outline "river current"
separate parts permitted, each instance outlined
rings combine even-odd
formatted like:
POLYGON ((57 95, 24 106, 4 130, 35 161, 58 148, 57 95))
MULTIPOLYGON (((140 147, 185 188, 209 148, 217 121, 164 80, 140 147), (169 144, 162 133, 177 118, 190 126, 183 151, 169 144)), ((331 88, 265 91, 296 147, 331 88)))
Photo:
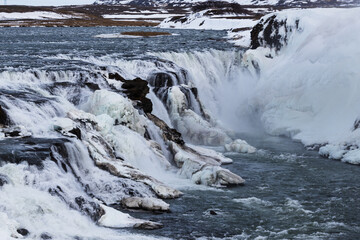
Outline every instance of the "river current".
MULTIPOLYGON (((178 199, 165 201, 171 204, 171 213, 154 213, 124 210, 118 205, 113 206, 136 217, 157 221, 164 224, 164 228, 152 231, 138 230, 116 230, 122 232, 174 239, 354 239, 360 238, 360 203, 358 199, 360 190, 360 167, 322 158, 316 152, 305 150, 303 146, 286 138, 269 136, 264 133, 254 133, 238 134, 240 138, 245 139, 259 150, 254 154, 223 153, 228 157, 234 160, 233 164, 224 166, 246 180, 245 185, 231 188, 214 188, 189 184, 176 186, 185 194, 178 199)), ((98 27, 94 28, 0 28, 0 70, 4 78, 9 75, 3 73, 21 73, 19 78, 35 72, 35 76, 45 72, 50 73, 44 83, 52 78, 70 77, 79 72, 97 71, 103 67, 123 67, 134 76, 146 76, 149 72, 147 63, 157 59, 156 65, 162 61, 172 61, 179 65, 185 55, 189 65, 195 69, 185 69, 193 74, 199 71, 199 75, 208 68, 212 73, 221 75, 223 71, 231 77, 231 82, 236 76, 230 68, 239 67, 240 50, 235 48, 224 40, 225 32, 219 31, 170 30, 155 29, 157 31, 170 31, 174 35, 148 38, 99 38, 95 35, 118 33, 124 31, 153 30, 148 28, 109 28, 98 27), (203 65, 201 71, 196 68, 206 56, 213 58, 222 55, 224 62, 215 62, 219 59, 209 59, 209 66, 203 65), (145 70, 132 68, 135 66, 127 63, 132 61, 140 61, 136 68, 143 66, 145 70), (221 71, 215 72, 217 65, 223 65, 221 71), (177 57, 166 59, 169 52, 177 57)), ((0 158, 6 159, 4 152, 11 152, 15 146, 13 142, 2 144, 3 153, 0 158)), ((82 105, 83 98, 75 96, 84 92, 73 92, 73 105, 82 105)), ((13 93, 0 89, 2 96, 21 96, 13 93)), ((35 135, 48 137, 46 131, 35 131, 35 135)), ((212 103, 203 103, 215 114, 215 108, 212 103)), ((210 92, 202 95, 200 87, 200 98, 205 96, 205 101, 210 99, 210 92)), ((210 148, 223 152, 223 146, 210 148)), ((26 85, 23 90, 33 93, 26 85)), ((19 118, 26 115, 13 114, 19 118)), ((34 93, 38 93, 40 89, 35 89, 34 93)), ((32 98, 32 94, 25 96, 32 98)))

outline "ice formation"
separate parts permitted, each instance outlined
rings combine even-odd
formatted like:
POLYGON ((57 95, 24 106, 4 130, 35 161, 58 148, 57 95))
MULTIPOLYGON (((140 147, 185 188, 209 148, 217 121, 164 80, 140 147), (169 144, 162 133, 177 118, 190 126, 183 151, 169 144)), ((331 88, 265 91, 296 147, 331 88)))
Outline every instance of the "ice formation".
POLYGON ((357 105, 360 99, 358 92, 360 71, 358 67, 360 53, 356 43, 360 40, 360 22, 357 16, 360 12, 359 8, 351 9, 323 9, 289 10, 265 16, 253 30, 252 49, 247 51, 244 55, 244 63, 254 74, 258 76, 255 93, 249 101, 254 109, 260 113, 262 123, 268 133, 279 135, 285 135, 300 141, 305 145, 313 148, 319 146, 322 155, 356 164, 360 164, 360 155, 358 155, 358 137, 359 131, 357 127, 359 112, 357 105))

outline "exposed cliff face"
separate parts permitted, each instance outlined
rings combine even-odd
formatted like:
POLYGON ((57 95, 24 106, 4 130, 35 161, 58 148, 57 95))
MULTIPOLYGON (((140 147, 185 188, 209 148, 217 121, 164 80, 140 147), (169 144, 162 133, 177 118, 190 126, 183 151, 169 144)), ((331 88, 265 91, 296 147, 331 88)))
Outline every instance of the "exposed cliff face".
POLYGON ((255 49, 259 47, 268 47, 277 51, 279 51, 283 46, 287 44, 290 32, 291 33, 294 31, 300 31, 299 26, 299 19, 297 19, 293 22, 287 25, 287 19, 282 19, 277 18, 277 15, 270 15, 272 16, 267 16, 261 19, 258 24, 254 26, 251 32, 251 49, 255 49))

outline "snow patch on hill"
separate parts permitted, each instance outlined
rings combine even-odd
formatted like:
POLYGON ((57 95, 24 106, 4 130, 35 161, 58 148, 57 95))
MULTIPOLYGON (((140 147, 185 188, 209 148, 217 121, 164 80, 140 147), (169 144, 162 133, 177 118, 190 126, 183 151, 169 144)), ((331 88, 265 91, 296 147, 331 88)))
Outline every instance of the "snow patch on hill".
POLYGON ((41 11, 35 11, 33 12, 10 12, 12 13, 4 12, 0 12, 0 20, 10 20, 29 19, 34 19, 38 20, 49 19, 65 19, 76 18, 80 18, 83 16, 66 14, 61 14, 53 12, 41 11))

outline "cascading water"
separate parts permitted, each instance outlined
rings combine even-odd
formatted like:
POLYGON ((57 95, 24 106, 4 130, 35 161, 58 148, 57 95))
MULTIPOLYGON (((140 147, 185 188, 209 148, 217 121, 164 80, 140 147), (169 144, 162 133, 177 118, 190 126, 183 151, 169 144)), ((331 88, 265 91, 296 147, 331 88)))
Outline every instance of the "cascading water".
MULTIPOLYGON (((360 182, 352 166, 323 164, 324 160, 293 143, 263 135, 257 139, 249 138, 259 149, 254 155, 246 154, 256 150, 240 139, 231 143, 234 132, 254 131, 259 121, 270 133, 294 136, 304 129, 294 127, 291 114, 280 119, 281 113, 295 112, 303 116, 314 112, 311 104, 297 105, 307 82, 299 77, 295 85, 286 79, 292 74, 284 70, 288 57, 266 47, 242 52, 218 40, 224 36, 224 32, 171 31, 180 35, 143 39, 100 39, 93 36, 122 29, 50 29, 6 29, 7 37, 0 36, 2 51, 9 59, 0 56, 0 164, 0 235, 5 238, 58 239, 145 239, 143 230, 115 230, 119 228, 132 227, 143 229, 162 227, 159 223, 134 218, 121 212, 129 208, 162 211, 169 211, 168 199, 183 197, 171 201, 173 214, 150 215, 152 219, 171 226, 155 232, 161 235, 178 238, 217 237, 231 236, 241 239, 251 239, 261 236, 296 239, 341 237, 343 231, 346 237, 354 238, 360 230, 350 221, 359 219, 355 212, 348 211, 359 207, 354 195, 360 187, 355 184, 360 182), (230 171, 244 174, 251 183, 243 188, 216 189, 205 186, 221 187, 242 184, 245 180, 230 171), (222 151, 224 144, 229 151, 240 153, 227 153, 230 159, 212 150, 190 144, 213 145, 213 149, 222 151), (234 160, 234 164, 225 169, 221 166, 234 160), (279 64, 272 73, 272 60, 279 64), (25 38, 35 32, 39 38, 25 38), (22 51, 34 54, 28 58, 22 51), (205 185, 196 187, 193 183, 205 185)), ((286 38, 283 52, 297 56, 297 42, 286 38)), ((353 124, 356 113, 351 112, 344 127, 353 125, 353 138, 357 136, 358 123, 353 124)), ((354 152, 358 149, 355 141, 338 146, 337 150, 354 152)), ((304 55, 304 61, 312 67, 322 64, 312 54, 309 60, 304 55)), ((133 216, 149 219, 148 213, 130 212, 133 216)), ((316 104, 327 99, 308 90, 304 96, 313 95, 320 97, 316 104)), ((339 153, 326 147, 321 150, 326 155, 339 153)), ((304 26, 295 19, 295 25, 299 24, 296 34, 300 34, 304 26)), ((358 71, 354 68, 350 68, 349 78, 358 71)), ((296 69, 296 57, 290 69, 296 69)), ((300 44, 300 48, 308 49, 306 44, 300 44)), ((354 103, 355 94, 348 100, 354 103)), ((304 75, 311 76, 310 70, 304 75)))
MULTIPOLYGON (((0 156, 1 162, 0 172, 2 201, 0 207, 3 211, 1 218, 5 228, 1 233, 6 237, 19 237, 65 239, 75 237, 82 239, 104 236, 108 239, 121 239, 123 234, 117 237, 112 230, 95 227, 94 223, 104 227, 122 227, 159 228, 158 223, 133 218, 107 206, 113 204, 129 204, 146 209, 168 209, 168 205, 160 199, 175 198, 182 194, 173 187, 192 186, 188 178, 198 184, 221 186, 244 183, 242 178, 219 166, 232 161, 214 151, 185 144, 178 130, 188 140, 198 143, 223 144, 231 139, 215 120, 215 116, 208 113, 204 100, 190 71, 162 57, 149 54, 141 58, 129 59, 110 55, 96 56, 90 51, 88 56, 80 57, 45 48, 42 58, 32 65, 24 59, 25 69, 6 66, 0 74, 1 137, 0 147, 3 151, 0 156), (47 61, 57 62, 57 66, 46 66, 47 61), (26 207, 26 201, 34 202, 30 207, 26 207), (57 226, 58 230, 51 230, 50 224, 57 226), (44 64, 42 69, 37 67, 40 61, 44 64), (33 223, 28 221, 30 215, 35 219, 33 223), (64 220, 72 214, 72 221, 64 220), (61 215, 57 215, 56 208, 61 210, 61 215)), ((236 52, 228 51, 222 53, 231 56, 236 52)))

